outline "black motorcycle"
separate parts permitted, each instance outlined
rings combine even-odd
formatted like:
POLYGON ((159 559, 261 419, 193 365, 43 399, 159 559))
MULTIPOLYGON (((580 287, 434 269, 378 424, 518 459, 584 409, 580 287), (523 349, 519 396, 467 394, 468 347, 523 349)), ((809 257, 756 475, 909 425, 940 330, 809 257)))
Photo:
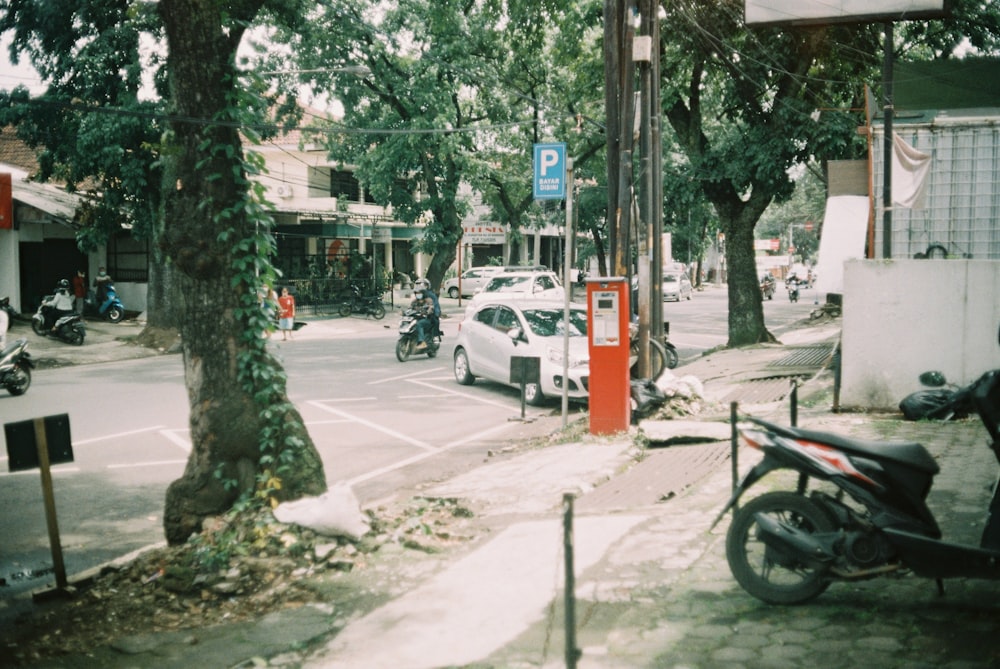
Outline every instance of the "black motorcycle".
POLYGON ((345 299, 341 303, 338 309, 339 315, 345 317, 355 313, 359 313, 372 316, 377 320, 381 320, 386 314, 384 303, 383 305, 381 294, 371 293, 362 293, 360 289, 356 286, 352 288, 352 293, 345 299))
POLYGON ((420 314, 417 310, 408 308, 403 311, 399 329, 399 337, 397 341, 395 350, 397 359, 401 362, 407 361, 412 354, 425 353, 430 358, 435 358, 440 348, 443 334, 439 329, 435 332, 433 321, 420 314), (417 323, 422 317, 425 321, 426 348, 417 349, 417 323))
MULTIPOLYGON (((726 539, 726 556, 734 578, 748 593, 770 604, 799 604, 820 595, 834 581, 850 581, 910 573, 939 580, 954 577, 1000 579, 1000 486, 995 486, 980 546, 968 546, 946 542, 926 500, 940 466, 920 443, 858 440, 835 434, 776 425, 753 417, 739 430, 744 443, 763 452, 764 458, 745 475, 715 522, 736 505, 745 492, 772 471, 784 469, 799 472, 796 490, 769 491, 736 509, 726 539), (837 491, 808 490, 810 479, 829 482, 837 491)), ((970 388, 970 401, 992 438, 991 447, 1000 463, 1000 369, 985 373, 970 388)))
POLYGON ((0 301, 0 309, 6 313, 8 317, 8 326, 13 326, 18 317, 18 313, 16 309, 10 305, 9 297, 3 297, 0 301))
POLYGON ((32 318, 32 328, 35 333, 41 336, 50 336, 73 345, 83 345, 86 334, 86 329, 79 314, 73 313, 59 317, 51 329, 46 326, 47 319, 45 314, 46 306, 44 300, 32 318))
POLYGON ((28 343, 27 339, 21 338, 8 345, 0 354, 0 383, 11 395, 18 396, 26 393, 31 383, 31 371, 35 366, 31 356, 27 351, 28 343))

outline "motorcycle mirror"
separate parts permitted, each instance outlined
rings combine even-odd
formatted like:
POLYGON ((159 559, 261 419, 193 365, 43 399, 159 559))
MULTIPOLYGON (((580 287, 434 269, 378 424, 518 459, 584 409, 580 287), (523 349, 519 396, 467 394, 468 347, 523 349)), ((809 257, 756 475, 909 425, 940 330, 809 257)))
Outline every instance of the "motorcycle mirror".
POLYGON ((929 371, 921 374, 918 378, 922 385, 933 387, 941 387, 947 384, 945 376, 940 371, 929 371))

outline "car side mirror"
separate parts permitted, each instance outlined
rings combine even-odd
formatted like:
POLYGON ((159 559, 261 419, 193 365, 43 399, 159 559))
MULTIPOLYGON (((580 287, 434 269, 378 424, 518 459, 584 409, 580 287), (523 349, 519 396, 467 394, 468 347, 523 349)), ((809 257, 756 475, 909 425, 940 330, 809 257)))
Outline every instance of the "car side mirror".
POLYGON ((522 335, 522 330, 518 327, 514 327, 507 331, 507 335, 512 341, 515 346, 516 346, 522 335))

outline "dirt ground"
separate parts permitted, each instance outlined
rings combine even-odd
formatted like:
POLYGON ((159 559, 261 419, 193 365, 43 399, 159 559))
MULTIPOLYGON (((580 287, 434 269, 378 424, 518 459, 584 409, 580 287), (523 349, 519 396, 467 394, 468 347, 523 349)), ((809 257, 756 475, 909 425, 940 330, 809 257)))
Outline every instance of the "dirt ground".
POLYGON ((202 532, 181 547, 162 547, 149 550, 121 567, 109 568, 88 582, 78 585, 74 596, 40 600, 32 611, 0 629, 0 667, 26 666, 44 659, 79 654, 129 636, 196 629, 260 618, 273 611, 328 600, 329 580, 344 577, 361 583, 387 573, 376 566, 386 559, 398 560, 402 556, 425 557, 472 538, 475 532, 468 527, 472 513, 453 500, 413 499, 399 508, 368 511, 373 529, 359 541, 325 537, 297 526, 279 523, 268 510, 235 513, 207 521, 202 532))

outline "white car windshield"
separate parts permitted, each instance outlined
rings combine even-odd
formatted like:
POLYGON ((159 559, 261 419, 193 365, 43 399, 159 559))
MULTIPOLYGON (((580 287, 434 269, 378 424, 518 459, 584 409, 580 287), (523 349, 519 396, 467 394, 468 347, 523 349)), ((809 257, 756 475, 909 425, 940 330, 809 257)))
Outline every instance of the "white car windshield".
MULTIPOLYGON (((529 309, 522 312, 530 330, 536 335, 543 337, 562 336, 564 332, 564 309, 529 309)), ((587 319, 585 311, 570 310, 570 321, 569 336, 587 336, 587 319)))
POLYGON ((532 278, 521 276, 503 276, 493 278, 485 288, 485 292, 530 292, 532 285, 532 278))

